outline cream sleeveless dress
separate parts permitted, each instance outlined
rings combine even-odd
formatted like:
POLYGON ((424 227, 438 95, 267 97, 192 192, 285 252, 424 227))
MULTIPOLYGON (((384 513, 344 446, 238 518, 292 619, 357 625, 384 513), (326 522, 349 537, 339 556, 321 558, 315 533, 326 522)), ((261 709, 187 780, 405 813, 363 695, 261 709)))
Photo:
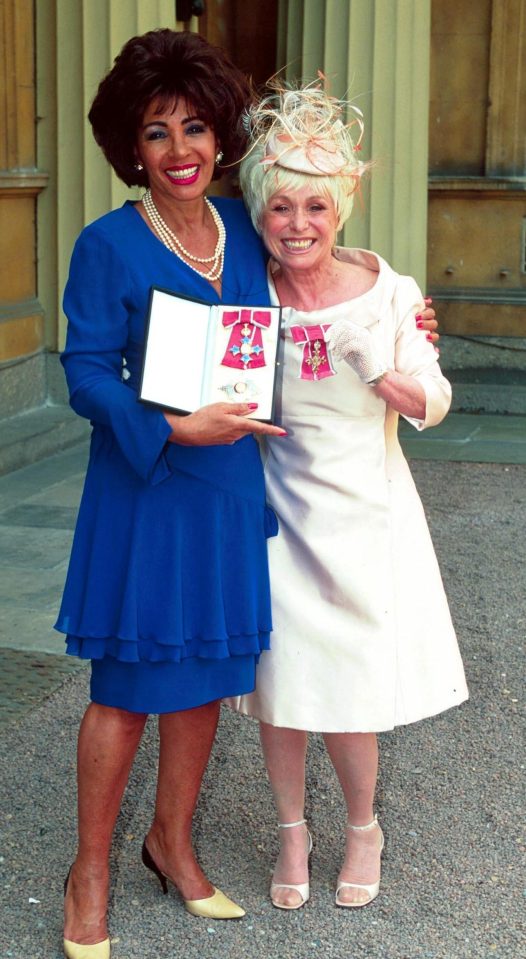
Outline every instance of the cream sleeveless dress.
MULTIPOLYGON (((226 701, 242 713, 277 726, 328 732, 382 731, 428 717, 464 701, 468 695, 462 663, 423 508, 397 438, 398 414, 361 381, 348 364, 326 355, 335 375, 306 379, 313 367, 305 364, 305 345, 298 341, 297 328, 324 327, 345 317, 369 329, 388 366, 418 379, 426 394, 426 421, 409 420, 418 430, 441 422, 450 405, 451 389, 440 370, 435 350, 413 320, 424 300, 413 278, 398 275, 379 256, 366 251, 336 249, 335 256, 379 272, 374 288, 356 299, 310 314, 285 307, 276 419, 288 432, 288 438, 269 440, 265 449, 267 498, 279 518, 280 534, 269 542, 273 620, 270 652, 263 653, 258 665, 256 692, 226 701)), ((271 299, 279 302, 269 272, 271 299)))

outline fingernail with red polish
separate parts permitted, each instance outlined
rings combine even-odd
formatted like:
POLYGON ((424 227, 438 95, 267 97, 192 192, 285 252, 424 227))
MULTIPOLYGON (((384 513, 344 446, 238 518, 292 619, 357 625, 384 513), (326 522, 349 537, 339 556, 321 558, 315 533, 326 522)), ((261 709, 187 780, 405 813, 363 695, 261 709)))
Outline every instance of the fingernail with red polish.
POLYGON ((429 342, 433 342, 433 338, 431 334, 427 333, 429 334, 426 334, 426 338, 429 342))
POLYGON ((255 410, 258 408, 258 404, 256 403, 250 403, 249 402, 248 407, 251 410, 255 410))
POLYGON ((283 430, 277 435, 284 436, 288 436, 288 435, 287 431, 283 430))
POLYGON ((415 320, 418 321, 422 319, 422 318, 421 314, 416 314, 415 316, 415 320))
POLYGON ((423 321, 419 320, 418 320, 416 324, 417 328, 419 329, 423 329, 424 326, 423 321))

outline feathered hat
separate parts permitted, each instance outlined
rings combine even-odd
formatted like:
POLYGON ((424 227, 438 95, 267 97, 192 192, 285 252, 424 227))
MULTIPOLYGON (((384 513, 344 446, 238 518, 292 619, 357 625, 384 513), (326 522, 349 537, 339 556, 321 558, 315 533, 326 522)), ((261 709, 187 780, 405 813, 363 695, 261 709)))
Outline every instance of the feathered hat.
POLYGON ((249 136, 249 154, 257 147, 263 148, 262 164, 268 169, 276 166, 302 173, 324 176, 338 175, 359 178, 367 166, 355 155, 360 149, 364 131, 363 114, 354 104, 328 95, 318 80, 301 87, 287 87, 276 81, 271 81, 272 92, 249 107, 243 118, 243 124, 249 136), (346 123, 343 119, 346 113, 352 114, 352 119, 346 123))

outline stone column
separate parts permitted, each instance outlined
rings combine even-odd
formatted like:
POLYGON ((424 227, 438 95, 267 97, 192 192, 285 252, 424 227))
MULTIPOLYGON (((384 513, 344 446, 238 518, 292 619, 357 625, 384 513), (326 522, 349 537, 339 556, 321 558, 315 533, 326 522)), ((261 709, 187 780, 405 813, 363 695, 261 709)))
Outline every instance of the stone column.
POLYGON ((35 139, 33 0, 4 0, 0 4, 0 372, 0 416, 7 416, 40 403, 44 389, 41 356, 44 340, 43 311, 37 298, 35 251, 35 207, 37 194, 46 186, 47 178, 36 166, 35 139), (27 366, 27 373, 21 374, 24 361, 27 366))
POLYGON ((278 67, 285 66, 287 77, 315 78, 318 70, 324 72, 333 93, 351 100, 363 110, 366 126, 362 158, 374 160, 374 167, 361 199, 357 198, 353 215, 343 231, 343 242, 347 245, 371 248, 385 257, 398 271, 414 275, 421 284, 425 284, 426 244, 430 19, 430 0, 326 0, 281 0, 279 14, 278 67))

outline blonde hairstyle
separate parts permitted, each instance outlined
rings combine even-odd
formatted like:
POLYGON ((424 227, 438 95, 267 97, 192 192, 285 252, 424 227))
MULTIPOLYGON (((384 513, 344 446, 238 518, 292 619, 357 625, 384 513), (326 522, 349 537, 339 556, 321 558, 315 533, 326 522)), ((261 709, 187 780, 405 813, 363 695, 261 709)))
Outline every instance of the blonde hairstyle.
POLYGON ((312 188, 312 194, 326 197, 333 202, 338 219, 338 231, 351 214, 355 193, 360 183, 347 176, 326 176, 302 173, 276 165, 269 167, 264 166, 262 162, 265 150, 264 145, 258 145, 240 164, 240 183, 244 200, 256 231, 261 234, 263 214, 272 197, 277 193, 285 193, 296 191, 307 185, 312 188))
POLYGON ((240 185, 255 228, 260 233, 263 213, 272 196, 279 192, 295 191, 307 185, 312 187, 313 195, 322 195, 334 202, 339 230, 351 213, 354 194, 367 167, 357 156, 363 134, 363 123, 361 111, 351 103, 329 96, 318 81, 294 88, 282 86, 278 81, 271 81, 267 88, 271 91, 250 107, 243 118, 243 123, 248 134, 248 147, 240 167, 240 185), (345 124, 342 119, 346 112, 352 113, 352 120, 345 124), (357 127, 358 133, 354 139, 350 130, 357 127))

